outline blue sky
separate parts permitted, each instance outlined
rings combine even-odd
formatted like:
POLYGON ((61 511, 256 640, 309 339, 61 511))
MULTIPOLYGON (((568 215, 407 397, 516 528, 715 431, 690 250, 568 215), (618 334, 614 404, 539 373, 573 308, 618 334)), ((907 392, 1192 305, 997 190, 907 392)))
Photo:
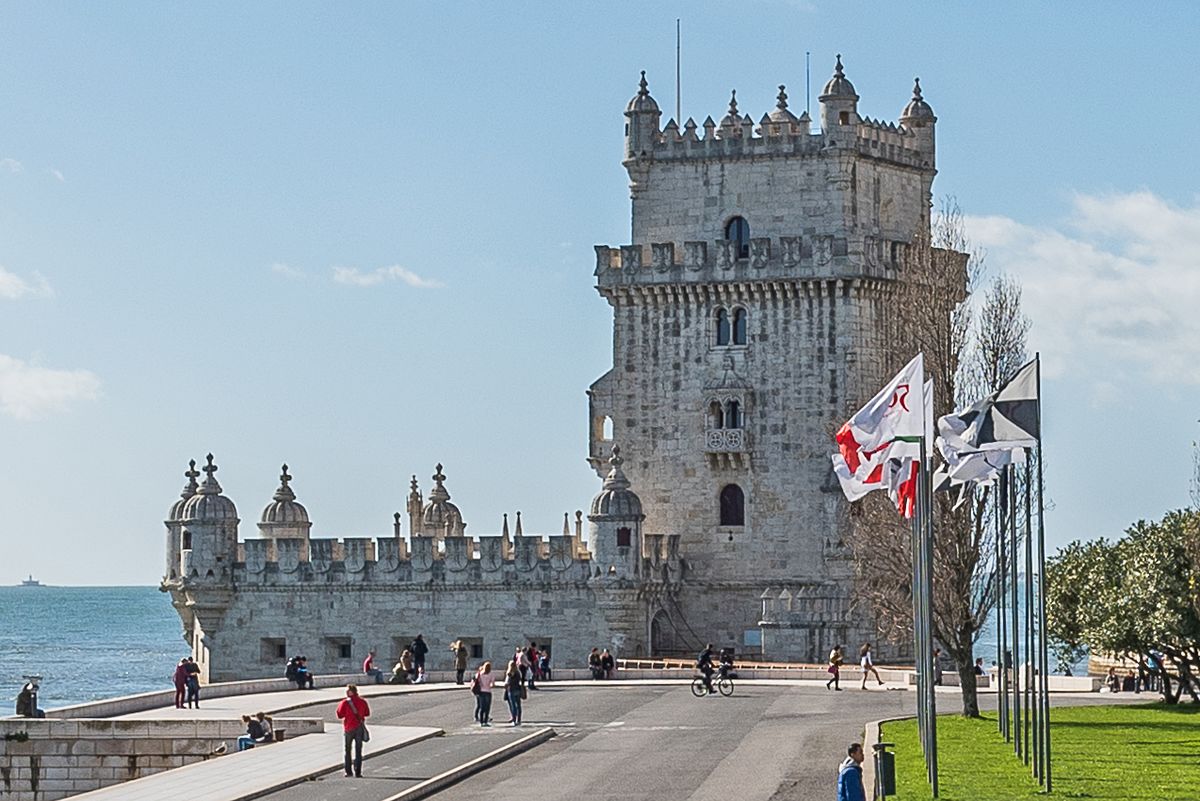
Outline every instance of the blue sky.
POLYGON ((804 51, 811 51, 814 97, 840 51, 865 115, 895 120, 917 74, 939 119, 937 195, 956 195, 993 267, 1020 276, 1047 370, 1045 419, 1051 542, 1117 533, 1133 520, 1186 504, 1192 440, 1200 433, 1199 207, 1194 129, 1200 126, 1198 7, 1180 1, 1141 9, 1114 3, 888 5, 821 2, 543 4, 235 4, 125 4, 4 3, 0 53, 0 583, 30 571, 53 583, 151 584, 162 574, 163 516, 180 489, 187 460, 212 451, 249 535, 287 460, 319 536, 384 536, 415 472, 426 488, 438 460, 474 535, 498 531, 502 513, 523 510, 527 531, 558 532, 563 512, 584 508, 599 484, 586 465, 586 387, 610 366, 610 311, 592 288, 593 243, 623 244, 629 236, 628 180, 621 166, 623 111, 643 68, 663 109, 673 109, 674 19, 683 16, 683 117, 720 116, 734 87, 742 110, 761 117, 784 82, 796 109, 804 106, 804 51))

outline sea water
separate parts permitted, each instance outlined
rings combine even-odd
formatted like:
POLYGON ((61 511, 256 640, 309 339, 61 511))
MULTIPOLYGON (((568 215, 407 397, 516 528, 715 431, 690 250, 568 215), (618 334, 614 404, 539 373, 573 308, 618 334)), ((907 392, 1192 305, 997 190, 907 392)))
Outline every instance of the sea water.
POLYGON ((154 587, 45 587, 0 586, 0 716, 14 713, 15 698, 29 673, 42 676, 38 704, 44 709, 158 689, 171 689, 174 667, 189 651, 181 635, 181 622, 168 597, 154 587))

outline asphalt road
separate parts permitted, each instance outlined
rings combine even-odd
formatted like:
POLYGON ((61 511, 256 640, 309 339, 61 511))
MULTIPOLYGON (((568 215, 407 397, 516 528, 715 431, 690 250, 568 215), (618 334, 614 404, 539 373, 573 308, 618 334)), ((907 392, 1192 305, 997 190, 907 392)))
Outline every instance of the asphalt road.
MULTIPOLYGON (((337 772, 265 797, 277 801, 377 801, 546 725, 554 728, 559 736, 429 798, 450 801, 488 797, 573 801, 608 793, 629 801, 640 799, 712 801, 805 801, 833 797, 837 770, 849 742, 860 739, 867 721, 912 714, 916 694, 899 690, 858 690, 856 685, 836 694, 819 686, 760 686, 741 683, 732 697, 694 698, 686 686, 557 687, 546 683, 525 702, 524 725, 518 729, 502 725, 508 712, 499 691, 494 696, 495 727, 483 730, 472 722, 473 699, 466 691, 413 694, 372 700, 372 721, 377 724, 437 726, 448 734, 364 762, 364 779, 347 779, 337 772)), ((1055 699, 1055 704, 1133 701, 1134 697, 1090 695, 1055 699)), ((957 692, 938 695, 940 712, 958 712, 957 692)), ((333 722, 332 704, 310 710, 333 722)), ((994 696, 980 696, 984 706, 994 706, 994 696)))

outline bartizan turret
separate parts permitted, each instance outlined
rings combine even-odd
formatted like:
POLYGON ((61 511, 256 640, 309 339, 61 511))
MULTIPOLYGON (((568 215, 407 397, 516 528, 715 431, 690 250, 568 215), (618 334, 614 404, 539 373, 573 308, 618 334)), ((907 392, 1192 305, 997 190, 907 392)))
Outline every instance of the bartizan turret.
POLYGON ((632 489, 629 481, 623 472, 619 446, 613 445, 610 468, 601 491, 593 499, 588 516, 589 526, 589 544, 600 579, 631 579, 640 577, 642 570, 642 524, 645 518, 640 498, 632 489))
POLYGON ((852 83, 845 76, 840 54, 838 54, 834 72, 818 99, 820 106, 820 120, 822 132, 830 141, 845 145, 852 145, 855 141, 860 120, 857 108, 859 97, 852 83))
POLYGON ((293 538, 302 540, 304 544, 302 552, 307 555, 307 545, 312 525, 306 508, 296 500, 296 495, 289 484, 293 478, 288 472, 288 464, 283 464, 281 468, 280 485, 274 494, 272 501, 263 510, 258 527, 260 534, 264 539, 275 540, 282 538, 293 538))
POLYGON ((166 568, 164 574, 164 581, 178 579, 181 568, 182 535, 184 510, 188 501, 196 494, 199 486, 196 480, 200 474, 195 468, 196 464, 195 460, 190 460, 188 469, 184 474, 187 480, 179 499, 172 506, 165 521, 167 531, 166 550, 166 568))

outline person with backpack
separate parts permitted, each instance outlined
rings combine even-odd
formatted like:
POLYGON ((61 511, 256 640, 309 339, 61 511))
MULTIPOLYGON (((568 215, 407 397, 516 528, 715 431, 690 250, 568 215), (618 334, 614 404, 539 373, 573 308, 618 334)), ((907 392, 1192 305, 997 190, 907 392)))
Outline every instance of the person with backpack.
POLYGON ((414 678, 419 674, 424 667, 426 655, 429 649, 427 645, 423 639, 423 635, 419 633, 411 644, 409 649, 412 651, 413 663, 413 672, 414 678))
POLYGON ((346 687, 346 698, 341 701, 336 709, 336 716, 343 721, 344 747, 344 769, 346 777, 362 777, 362 754, 364 742, 369 741, 369 734, 365 721, 370 714, 369 704, 359 695, 357 685, 351 684, 346 687), (351 752, 352 746, 354 750, 353 762, 351 752))
POLYGON ((475 720, 480 723, 481 727, 490 727, 490 713, 495 677, 492 673, 492 665, 491 661, 485 661, 477 670, 471 681, 470 688, 472 693, 475 697, 475 720))

